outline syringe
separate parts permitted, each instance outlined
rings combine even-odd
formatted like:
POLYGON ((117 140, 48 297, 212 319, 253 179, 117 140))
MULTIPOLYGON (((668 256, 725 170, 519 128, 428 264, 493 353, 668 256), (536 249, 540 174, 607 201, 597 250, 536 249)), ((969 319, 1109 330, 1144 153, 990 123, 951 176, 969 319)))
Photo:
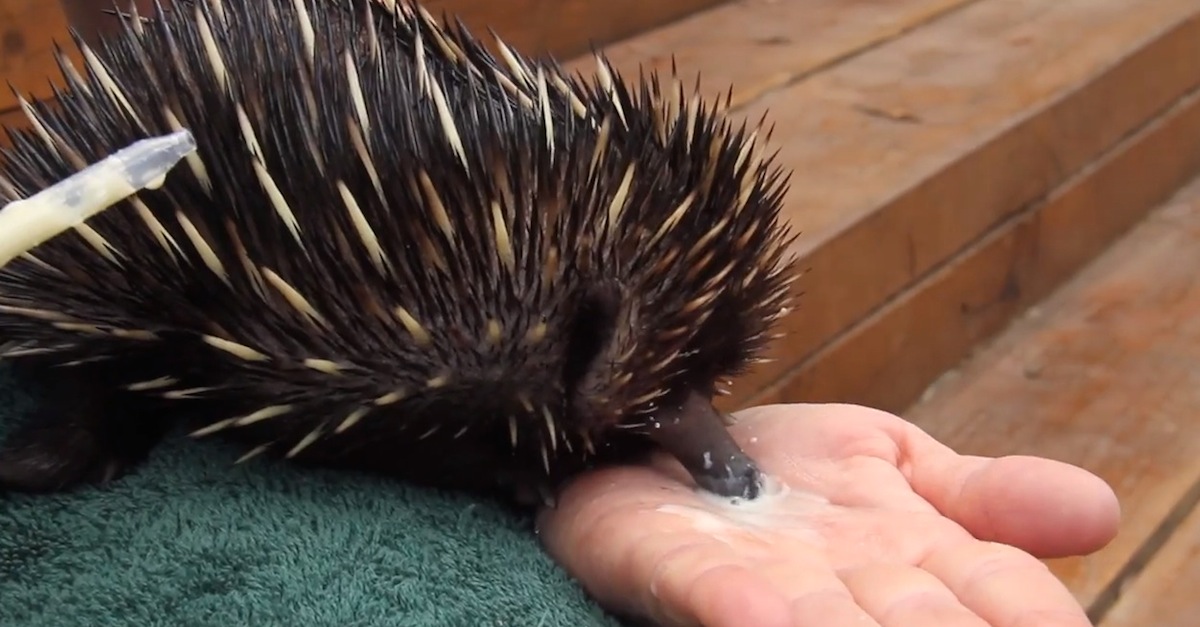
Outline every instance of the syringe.
POLYGON ((196 149, 194 137, 185 129, 171 134, 140 140, 32 196, 11 202, 0 209, 0 267, 66 230, 79 226, 90 218, 143 189, 153 189, 162 185, 168 172, 181 160, 196 149))

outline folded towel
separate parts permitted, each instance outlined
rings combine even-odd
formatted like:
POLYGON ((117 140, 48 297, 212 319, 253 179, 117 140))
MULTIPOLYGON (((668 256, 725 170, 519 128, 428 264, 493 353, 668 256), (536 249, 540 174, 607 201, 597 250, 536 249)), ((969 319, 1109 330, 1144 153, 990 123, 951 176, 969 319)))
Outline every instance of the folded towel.
MULTIPOLYGON (((148 462, 109 487, 41 498, 0 495, 0 626, 82 625, 266 627, 271 626, 580 626, 620 624, 598 608, 542 551, 528 523, 487 502, 409 487, 377 478, 329 471, 304 470, 262 459, 231 466, 241 452, 218 444, 190 442, 180 433, 156 448, 148 462)), ((0 436, 36 402, 35 393, 16 388, 6 372, 0 372, 0 436)))

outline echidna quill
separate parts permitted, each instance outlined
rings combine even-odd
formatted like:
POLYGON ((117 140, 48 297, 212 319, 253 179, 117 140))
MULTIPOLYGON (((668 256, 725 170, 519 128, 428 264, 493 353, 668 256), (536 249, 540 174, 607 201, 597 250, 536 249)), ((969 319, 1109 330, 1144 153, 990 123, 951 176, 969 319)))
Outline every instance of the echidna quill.
POLYGON ((110 480, 133 469, 177 420, 187 420, 193 436, 224 436, 244 445, 244 460, 263 453, 314 465, 383 473, 418 484, 550 499, 564 480, 594 465, 631 460, 659 447, 679 460, 701 488, 725 496, 754 497, 762 484, 756 464, 733 441, 712 401, 722 383, 744 370, 770 341, 773 324, 788 308, 790 234, 778 215, 787 176, 761 153, 766 132, 725 120, 722 105, 653 75, 629 86, 600 55, 595 79, 569 75, 553 61, 522 58, 500 42, 494 55, 458 23, 437 21, 417 5, 383 0, 179 0, 144 17, 115 11, 124 29, 92 48, 77 37, 84 71, 58 57, 66 83, 54 106, 21 101, 32 127, 14 132, 0 172, 0 199, 23 198, 142 138, 190 128, 199 148, 171 173, 162 187, 140 193, 0 269, 0 324, 6 360, 49 392, 47 402, 8 438, 0 455, 0 487, 42 493, 110 480))

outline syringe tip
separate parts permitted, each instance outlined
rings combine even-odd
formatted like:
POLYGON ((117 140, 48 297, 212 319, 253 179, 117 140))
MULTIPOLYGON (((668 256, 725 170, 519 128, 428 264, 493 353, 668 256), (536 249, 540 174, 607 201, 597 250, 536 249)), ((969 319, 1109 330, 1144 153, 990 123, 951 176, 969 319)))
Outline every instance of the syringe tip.
POLYGON ((196 142, 190 131, 183 129, 170 134, 141 140, 112 155, 123 163, 128 174, 128 182, 136 189, 155 186, 178 162, 196 149, 196 142))

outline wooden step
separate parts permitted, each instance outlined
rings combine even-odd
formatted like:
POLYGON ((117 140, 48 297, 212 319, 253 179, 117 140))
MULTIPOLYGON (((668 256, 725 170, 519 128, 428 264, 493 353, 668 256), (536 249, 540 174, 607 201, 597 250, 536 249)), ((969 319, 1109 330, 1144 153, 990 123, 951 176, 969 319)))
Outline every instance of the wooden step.
POLYGON ((798 285, 801 306, 784 322, 790 337, 773 351, 776 361, 739 380, 728 406, 791 400, 845 400, 896 410, 910 403, 932 378, 961 359, 969 347, 1068 275, 1200 167, 1200 128, 1192 101, 1180 104, 1200 83, 1200 5, 1192 0, 1064 0, 1050 4, 1039 0, 899 0, 883 3, 844 3, 831 0, 772 2, 763 0, 728 4, 607 48, 621 70, 668 69, 673 54, 684 73, 699 71, 713 94, 734 84, 741 114, 753 120, 768 112, 783 162, 796 170, 786 210, 791 223, 805 232, 796 249, 809 273, 798 285), (1095 228, 1079 228, 1070 221, 1090 214, 1104 218, 1095 228), (1104 159, 1104 175, 1089 177, 1104 159), (1083 197, 1102 190, 1094 205, 1083 197))
POLYGON ((1200 613, 1200 598, 1195 593, 1200 574, 1196 558, 1200 553, 1200 376, 1200 184, 1199 177, 1056 292, 1033 309, 957 370, 946 375, 905 416, 963 454, 996 455, 1024 454, 1050 457, 1087 468, 1112 484, 1122 503, 1124 521, 1113 544, 1093 556, 1051 561, 1051 566, 1070 586, 1101 627, 1191 627, 1200 613))

